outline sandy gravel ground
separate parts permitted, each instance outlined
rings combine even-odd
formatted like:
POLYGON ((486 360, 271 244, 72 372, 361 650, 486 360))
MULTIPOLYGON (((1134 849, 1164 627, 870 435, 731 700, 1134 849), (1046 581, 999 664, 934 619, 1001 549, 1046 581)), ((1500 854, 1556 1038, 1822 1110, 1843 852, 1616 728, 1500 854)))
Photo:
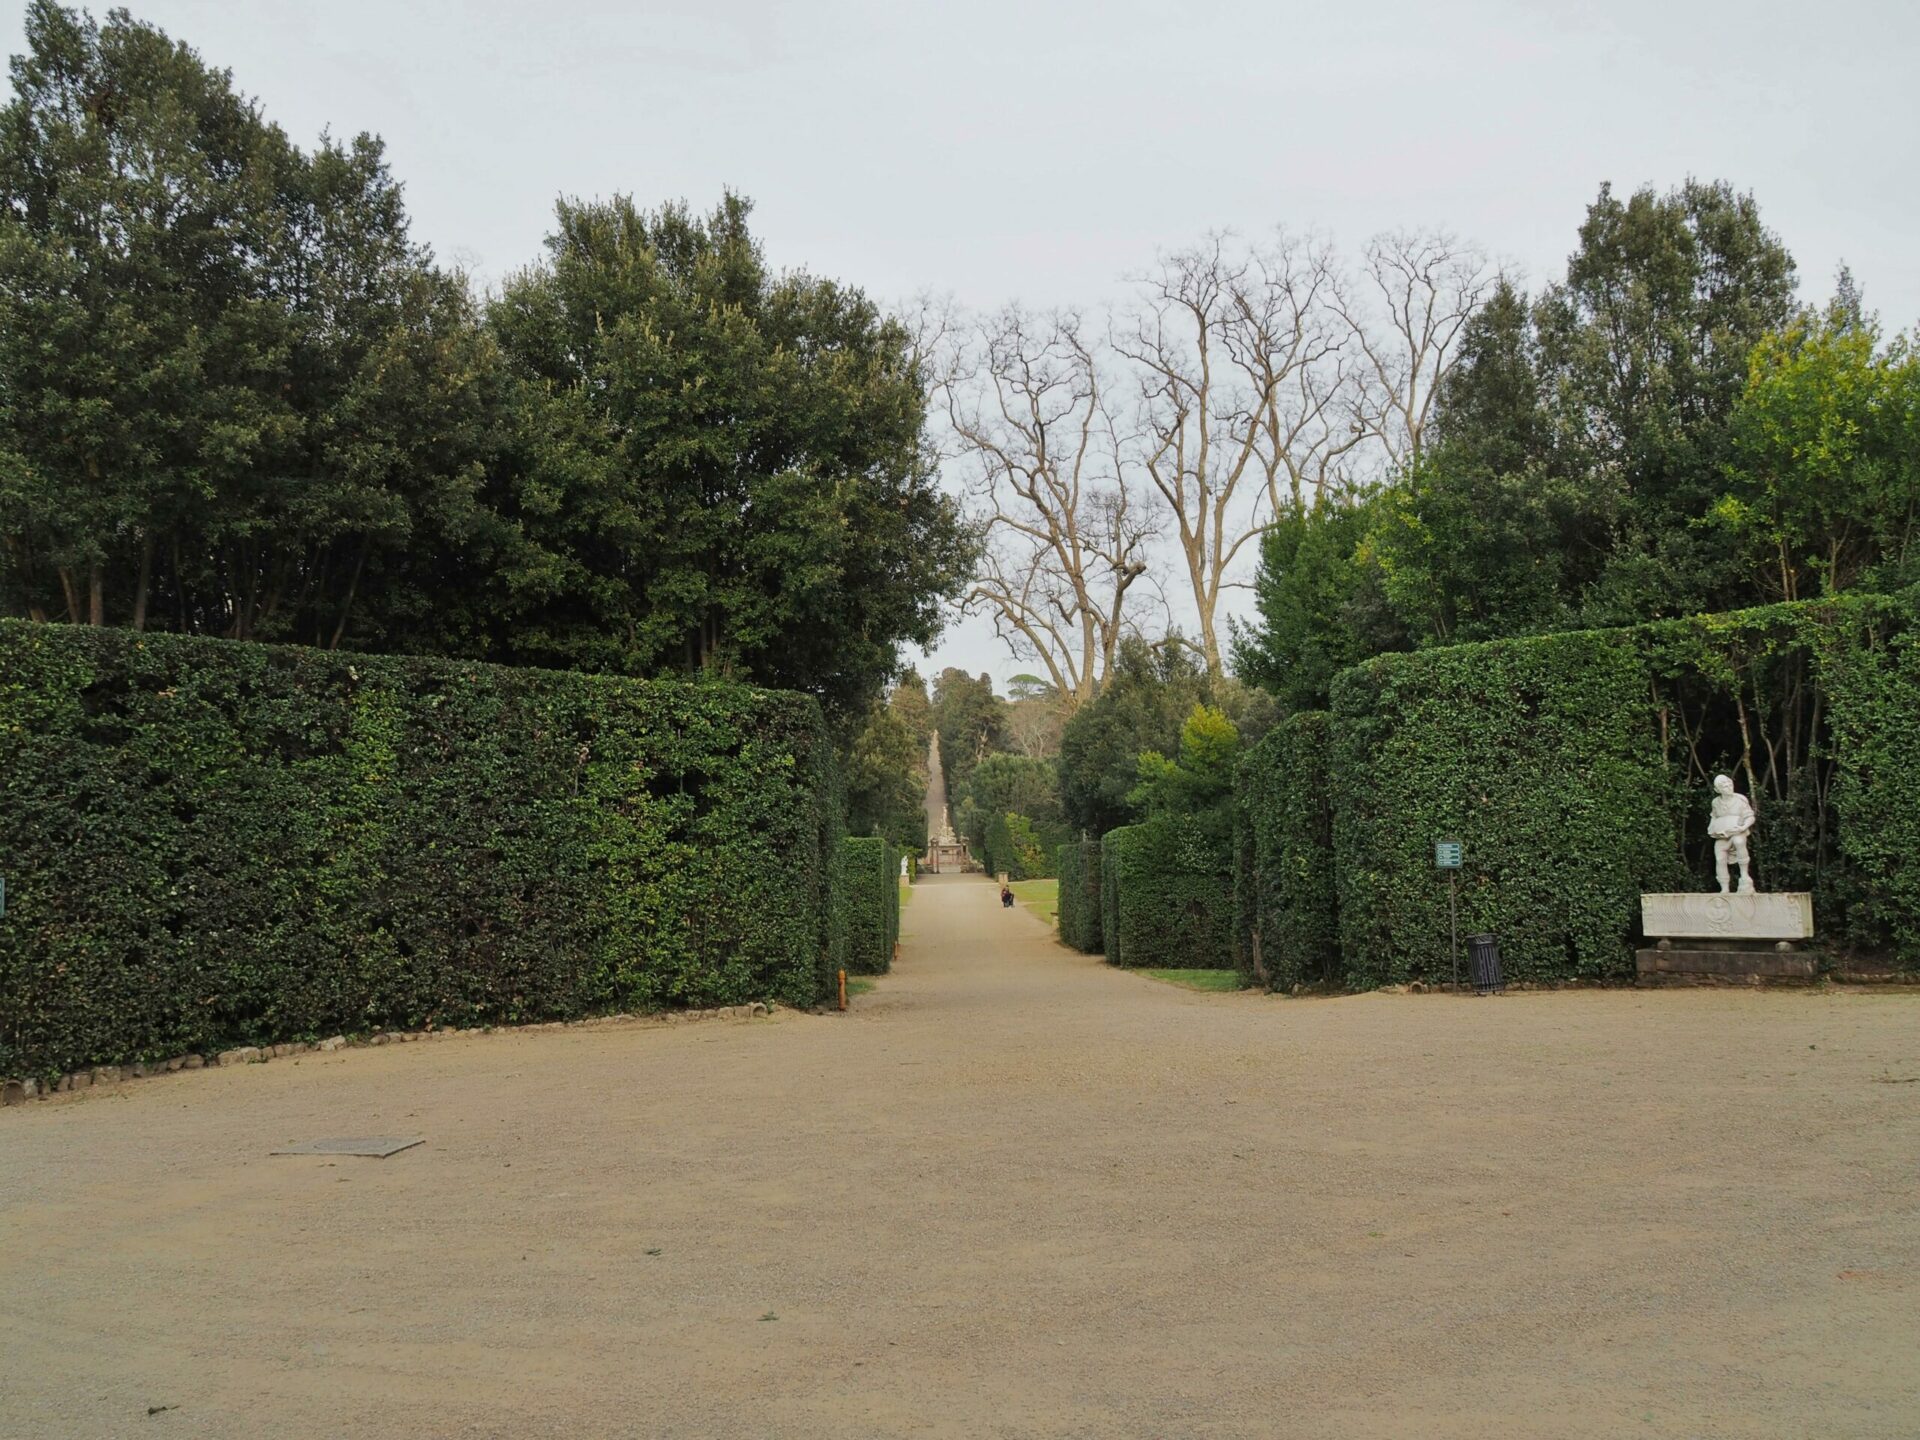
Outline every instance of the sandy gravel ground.
POLYGON ((1895 994, 1595 993, 1296 1001, 1187 993, 1062 951, 1024 909, 1001 911, 990 884, 960 879, 925 883, 906 913, 906 961, 849 1015, 471 1037, 155 1079, 0 1112, 0 1436, 1239 1437, 1910 1437, 1920 1434, 1920 1082, 1920 1037, 1920 996, 1895 994), (384 1161, 268 1157, 274 1145, 326 1134, 424 1134, 425 1146, 384 1161))

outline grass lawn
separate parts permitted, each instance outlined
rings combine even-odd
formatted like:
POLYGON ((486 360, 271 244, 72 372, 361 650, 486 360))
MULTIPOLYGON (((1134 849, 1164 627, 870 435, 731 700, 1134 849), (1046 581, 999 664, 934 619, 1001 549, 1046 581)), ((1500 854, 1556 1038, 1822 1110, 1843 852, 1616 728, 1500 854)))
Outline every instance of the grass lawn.
POLYGON ((1244 987, 1239 971, 1222 969, 1144 969, 1139 972, 1157 980, 1195 990, 1213 992, 1235 991, 1244 987))
POLYGON ((899 885, 900 893, 900 903, 903 908, 909 903, 912 897, 913 887, 909 882, 902 880, 899 885))
POLYGON ((1017 900, 1038 915, 1050 926, 1056 926, 1058 905, 1058 880, 1050 878, 1012 882, 1011 887, 1017 900))

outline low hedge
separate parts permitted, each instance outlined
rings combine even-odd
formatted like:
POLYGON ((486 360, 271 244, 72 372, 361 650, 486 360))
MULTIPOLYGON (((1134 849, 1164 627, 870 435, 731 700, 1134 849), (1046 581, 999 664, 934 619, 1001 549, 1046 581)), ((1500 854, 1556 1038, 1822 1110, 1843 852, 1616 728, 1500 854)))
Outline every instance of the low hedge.
POLYGON ((1101 843, 1104 950, 1110 963, 1139 968, 1227 968, 1233 966, 1233 885, 1214 843, 1195 824, 1180 817, 1161 816, 1108 832, 1101 843))
POLYGON ((1332 717, 1322 712, 1297 713, 1274 728, 1242 758, 1236 784, 1235 907, 1238 963, 1251 982, 1276 990, 1340 981, 1339 933, 1329 761, 1332 737, 1332 717))
POLYGON ((0 1074, 34 1074, 347 1032, 562 1018, 600 1011, 775 999, 802 1006, 825 998, 830 977, 829 873, 835 812, 830 744, 812 699, 724 684, 663 683, 0 620, 0 872, 7 880, 7 914, 0 922, 0 1074))
POLYGON ((1083 953, 1102 954, 1101 895, 1101 843, 1097 840, 1064 844, 1057 848, 1058 894, 1058 929, 1063 942, 1083 953))
POLYGON ((837 901, 844 907, 845 969, 854 974, 879 974, 888 972, 899 932, 899 853, 881 837, 847 837, 842 840, 841 890, 837 901))
POLYGON ((1535 981, 1630 975, 1638 893, 1676 888, 1681 877, 1672 793, 1648 719, 1648 676, 1625 633, 1588 631, 1381 657, 1342 673, 1333 684, 1332 808, 1341 954, 1349 982, 1364 986, 1447 977, 1451 968, 1447 883, 1433 863, 1436 839, 1462 840, 1466 862, 1459 876, 1460 933, 1495 932, 1508 978, 1535 981))

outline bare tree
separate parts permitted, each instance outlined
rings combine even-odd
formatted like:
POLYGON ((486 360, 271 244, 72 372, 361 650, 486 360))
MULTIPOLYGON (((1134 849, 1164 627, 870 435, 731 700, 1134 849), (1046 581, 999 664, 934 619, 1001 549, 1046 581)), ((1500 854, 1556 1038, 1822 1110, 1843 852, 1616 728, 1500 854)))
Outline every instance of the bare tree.
POLYGON ((1349 332, 1358 361, 1354 409, 1355 422, 1384 449, 1388 466, 1398 470, 1418 462, 1441 384, 1458 357, 1458 345, 1465 325, 1485 300, 1499 277, 1482 251, 1443 230, 1399 230, 1377 236, 1366 246, 1358 284, 1330 291, 1329 299, 1349 332))
POLYGON ((1112 663, 1119 641, 1131 629, 1131 592, 1145 577, 1154 517, 1141 488, 1125 471, 1109 406, 1101 358, 1075 311, 1038 316, 1010 307, 949 333, 940 385, 951 433, 985 542, 983 559, 965 603, 970 610, 987 613, 1016 655, 1038 662, 1068 710, 1092 697, 1112 663))
POLYGON ((1138 278, 1139 302, 1116 322, 1116 347, 1133 365, 1138 407, 1132 442, 1153 485, 1172 513, 1197 615, 1198 645, 1211 676, 1224 674, 1216 615, 1235 563, 1281 510, 1299 507, 1341 483, 1352 452, 1369 438, 1355 419, 1350 335, 1333 304, 1339 281, 1331 249, 1321 240, 1278 232, 1269 243, 1250 245, 1222 232, 1191 249, 1164 255, 1154 270, 1138 278))

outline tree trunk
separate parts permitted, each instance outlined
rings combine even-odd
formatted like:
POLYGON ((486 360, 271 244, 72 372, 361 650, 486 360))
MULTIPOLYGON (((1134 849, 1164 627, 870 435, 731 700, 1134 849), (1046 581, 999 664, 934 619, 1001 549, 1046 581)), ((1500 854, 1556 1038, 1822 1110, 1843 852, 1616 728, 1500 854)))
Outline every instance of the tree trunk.
POLYGON ((152 574, 154 550, 154 540, 150 530, 143 534, 140 565, 138 575, 132 622, 132 628, 136 631, 143 631, 145 626, 149 592, 152 574))
POLYGON ((88 624, 96 629, 104 626, 104 580, 102 566, 97 560, 89 565, 88 594, 88 624))
POLYGON ((358 557, 351 577, 348 591, 337 623, 327 648, 331 650, 338 650, 346 629, 367 555, 367 549, 363 546, 358 557))

